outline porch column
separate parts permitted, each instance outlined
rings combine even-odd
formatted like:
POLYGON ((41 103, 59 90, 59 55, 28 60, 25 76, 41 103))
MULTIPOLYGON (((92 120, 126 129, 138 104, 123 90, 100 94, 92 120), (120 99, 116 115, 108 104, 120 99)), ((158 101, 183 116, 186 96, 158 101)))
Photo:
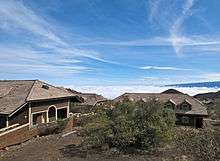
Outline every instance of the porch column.
POLYGON ((55 118, 57 121, 57 108, 54 109, 56 109, 55 112, 55 118))
POLYGON ((67 114, 67 118, 69 118, 69 114, 70 106, 70 98, 68 101, 67 114))
POLYGON ((6 118, 6 127, 8 127, 9 126, 8 115, 6 118))
POLYGON ((33 124, 32 123, 32 119, 31 108, 31 104, 29 102, 28 110, 29 116, 28 114, 29 118, 29 129, 33 124))
POLYGON ((46 123, 49 123, 49 113, 48 115, 49 110, 47 110, 46 115, 46 123))

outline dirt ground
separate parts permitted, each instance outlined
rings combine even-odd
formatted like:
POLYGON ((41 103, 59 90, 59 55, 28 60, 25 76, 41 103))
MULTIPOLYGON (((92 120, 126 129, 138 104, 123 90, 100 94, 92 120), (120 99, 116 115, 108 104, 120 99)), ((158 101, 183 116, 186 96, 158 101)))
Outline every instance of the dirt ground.
POLYGON ((162 160, 160 156, 154 155, 155 156, 143 155, 126 155, 114 156, 96 151, 97 152, 88 152, 84 150, 77 148, 77 145, 81 142, 81 138, 75 135, 76 134, 71 134, 67 136, 62 137, 62 134, 55 135, 51 135, 42 137, 35 138, 19 145, 9 147, 8 149, 0 152, 0 160, 3 161, 158 161, 162 160))

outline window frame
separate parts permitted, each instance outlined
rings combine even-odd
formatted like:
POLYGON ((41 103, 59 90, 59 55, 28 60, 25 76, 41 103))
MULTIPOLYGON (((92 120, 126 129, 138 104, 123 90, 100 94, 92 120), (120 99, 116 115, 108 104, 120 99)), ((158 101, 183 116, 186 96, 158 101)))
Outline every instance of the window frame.
POLYGON ((182 111, 189 111, 193 108, 191 108, 191 104, 185 101, 186 102, 181 103, 179 109, 182 111))
POLYGON ((190 122, 190 117, 186 116, 182 116, 181 119, 181 123, 184 124, 189 124, 190 122), (187 120, 187 121, 186 122, 186 120, 187 120))
POLYGON ((176 106, 174 103, 169 100, 170 101, 168 101, 164 104, 164 108, 171 110, 175 110, 175 106, 176 106))

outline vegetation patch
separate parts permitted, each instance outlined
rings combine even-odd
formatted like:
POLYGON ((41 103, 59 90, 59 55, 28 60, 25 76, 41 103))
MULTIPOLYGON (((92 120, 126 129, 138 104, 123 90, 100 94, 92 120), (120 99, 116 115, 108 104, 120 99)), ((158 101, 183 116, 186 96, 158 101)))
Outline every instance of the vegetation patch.
POLYGON ((128 149, 132 147, 138 149, 148 150, 156 147, 159 145, 161 145, 172 138, 172 130, 175 125, 175 118, 174 111, 167 109, 163 108, 162 104, 155 100, 147 102, 140 101, 135 103, 125 99, 125 101, 114 104, 114 108, 104 108, 100 106, 95 108, 95 115, 86 121, 83 127, 84 131, 85 140, 84 144, 90 147, 100 147, 106 145, 110 148, 115 147, 123 151, 128 149))
POLYGON ((201 129, 183 128, 179 128, 174 131, 176 131, 174 139, 174 148, 179 155, 185 155, 189 156, 192 160, 199 161, 216 161, 220 159, 220 144, 219 140, 220 134, 218 131, 216 131, 209 129, 201 129))

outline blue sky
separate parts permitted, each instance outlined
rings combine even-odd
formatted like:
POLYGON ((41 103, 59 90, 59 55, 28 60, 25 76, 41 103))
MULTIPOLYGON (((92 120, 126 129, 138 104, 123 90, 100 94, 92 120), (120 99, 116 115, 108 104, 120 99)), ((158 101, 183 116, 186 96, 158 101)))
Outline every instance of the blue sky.
POLYGON ((117 0, 31 0, 0 0, 0 79, 39 79, 59 85, 74 86, 121 86, 156 85, 189 82, 208 81, 220 80, 220 9, 220 0, 117 0))

